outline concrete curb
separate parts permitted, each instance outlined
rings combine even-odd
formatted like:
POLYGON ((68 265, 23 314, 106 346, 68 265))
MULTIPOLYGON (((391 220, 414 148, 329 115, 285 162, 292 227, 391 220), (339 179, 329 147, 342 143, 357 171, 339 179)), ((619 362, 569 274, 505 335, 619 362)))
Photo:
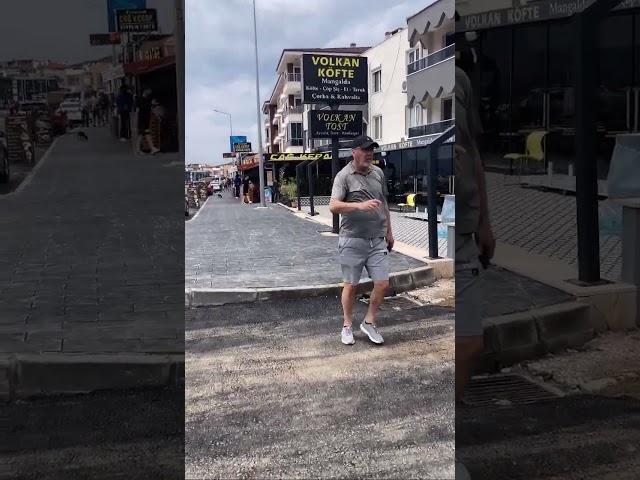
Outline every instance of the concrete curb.
POLYGON ((80 394, 103 390, 117 390, 168 386, 184 384, 185 375, 184 356, 163 354, 121 354, 99 355, 50 353, 52 354, 18 354, 0 359, 0 401, 8 402, 13 400, 56 395, 80 394))
POLYGON ((488 318, 484 320, 484 352, 481 370, 486 371, 496 371, 503 367, 573 347, 579 347, 595 337, 595 331, 590 314, 590 305, 576 301, 572 301, 512 314, 488 318))
MULTIPOLYGON (((340 294, 343 287, 343 283, 319 285, 290 287, 292 286, 262 288, 246 288, 224 289, 200 288, 185 289, 185 307, 190 308, 217 306, 229 304, 248 303, 270 300, 298 299, 321 296, 336 296, 340 294)), ((436 278, 433 268, 426 266, 390 274, 390 293, 397 294, 429 285, 435 282, 436 278)), ((358 287, 359 294, 372 289, 373 282, 369 280, 360 283, 358 287)))

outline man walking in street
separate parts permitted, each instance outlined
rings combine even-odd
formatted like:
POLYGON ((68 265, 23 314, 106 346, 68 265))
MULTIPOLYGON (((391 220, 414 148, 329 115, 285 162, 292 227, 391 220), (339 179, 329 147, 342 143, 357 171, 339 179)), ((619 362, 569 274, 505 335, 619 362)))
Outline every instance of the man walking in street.
POLYGON ((119 116, 120 132, 120 140, 125 143, 130 137, 130 114, 133 108, 133 98, 126 85, 122 84, 116 100, 117 111, 119 116))
POLYGON ((387 203, 387 190, 385 178, 381 169, 373 165, 373 150, 380 146, 368 136, 363 135, 356 138, 352 143, 353 160, 338 173, 333 183, 330 207, 332 213, 342 215, 338 246, 344 283, 342 295, 343 323, 341 337, 343 344, 350 345, 355 343, 352 327, 353 321, 353 308, 362 271, 366 267, 369 277, 374 281, 374 288, 370 300, 368 312, 359 327, 375 345, 385 342, 376 325, 376 315, 389 284, 388 254, 394 246, 389 210, 387 203))
POLYGON ((242 180, 239 174, 240 173, 236 173, 233 183, 234 185, 234 194, 235 198, 240 198, 240 188, 242 184, 242 180))
POLYGON ((155 155, 161 151, 154 145, 151 133, 151 117, 153 105, 153 101, 151 97, 152 93, 151 89, 145 88, 142 96, 138 98, 138 122, 137 126, 138 130, 138 137, 136 141, 136 151, 139 155, 143 153, 143 143, 145 143, 149 150, 150 154, 155 155))

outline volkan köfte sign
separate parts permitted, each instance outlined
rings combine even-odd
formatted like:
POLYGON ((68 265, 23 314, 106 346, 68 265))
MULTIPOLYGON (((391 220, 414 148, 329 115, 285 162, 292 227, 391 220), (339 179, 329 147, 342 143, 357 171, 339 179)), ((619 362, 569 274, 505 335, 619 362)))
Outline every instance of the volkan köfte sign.
POLYGON ((234 151, 237 153, 250 153, 251 151, 251 143, 249 142, 236 142, 238 143, 234 143, 234 151))
POLYGON ((155 9, 139 9, 135 10, 117 10, 117 28, 119 32, 152 32, 158 30, 157 19, 157 13, 155 9))
MULTIPOLYGON (((547 0, 512 8, 481 12, 464 16, 456 23, 456 31, 468 31, 499 27, 524 23, 549 20, 559 18, 568 17, 585 9, 596 0, 547 0)), ((613 10, 619 10, 640 7, 640 0, 627 0, 619 3, 613 10)))
POLYGON ((90 46, 117 45, 121 43, 121 38, 120 33, 114 32, 115 33, 97 34, 90 34, 90 46))
POLYGON ((316 110, 309 111, 309 128, 311 138, 354 138, 362 134, 362 129, 363 115, 361 111, 316 110))
POLYGON ((366 57, 352 56, 344 56, 313 54, 303 54, 302 67, 303 95, 303 103, 363 104, 368 103, 368 69, 366 57))

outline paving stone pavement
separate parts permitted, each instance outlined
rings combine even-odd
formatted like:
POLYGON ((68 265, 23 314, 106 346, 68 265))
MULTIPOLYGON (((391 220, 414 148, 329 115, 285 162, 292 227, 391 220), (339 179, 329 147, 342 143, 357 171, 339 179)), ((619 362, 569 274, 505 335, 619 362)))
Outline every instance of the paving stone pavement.
MULTIPOLYGON (((504 175, 487 172, 487 185, 491 216, 496 236, 499 241, 525 249, 530 252, 543 255, 563 261, 568 264, 577 266, 577 240, 576 201, 575 196, 554 192, 516 186, 504 185, 504 175)), ((621 267, 621 238, 614 235, 608 235, 601 231, 600 240, 600 253, 601 275, 610 280, 619 280, 621 267)), ((507 183, 513 180, 507 176, 507 183)))
POLYGON ((184 270, 182 262, 183 206, 182 167, 176 154, 161 154, 157 156, 133 156, 130 144, 123 144, 111 138, 105 128, 87 128, 88 142, 81 142, 73 135, 62 136, 23 190, 0 199, 0 353, 33 352, 96 353, 183 352, 184 308, 183 292, 184 270))
MULTIPOLYGON (((286 209, 276 204, 269 204, 265 210, 253 205, 243 205, 233 198, 229 192, 225 192, 222 198, 210 197, 196 218, 185 223, 185 288, 243 288, 318 285, 342 282, 337 249, 337 236, 323 236, 319 232, 331 230, 312 221, 298 218, 286 209)), ((390 256, 390 267, 393 272, 424 266, 423 262, 392 252, 390 256)))
MULTIPOLYGON (((392 229, 395 240, 424 250, 426 258, 428 254, 428 223, 423 220, 408 218, 404 214, 397 212, 391 212, 392 229)), ((444 259, 447 255, 447 238, 438 238, 438 255, 444 259)), ((333 217, 328 206, 321 205, 317 206, 314 205, 314 210, 324 217, 329 219, 333 217)), ((309 214, 311 208, 303 206, 302 210, 309 214)))

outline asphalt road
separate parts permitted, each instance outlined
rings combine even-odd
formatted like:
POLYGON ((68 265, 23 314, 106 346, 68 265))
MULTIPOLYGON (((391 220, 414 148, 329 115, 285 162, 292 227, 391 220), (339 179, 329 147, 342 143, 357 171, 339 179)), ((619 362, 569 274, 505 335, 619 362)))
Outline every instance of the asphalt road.
MULTIPOLYGON (((453 478, 454 468, 453 336, 454 316, 451 307, 419 306, 405 299, 387 305, 378 323, 386 341, 383 346, 374 346, 357 330, 355 346, 344 346, 340 341, 341 318, 338 298, 317 298, 308 300, 240 305, 187 311, 186 323, 186 478, 378 478, 453 478)), ((358 320, 363 317, 366 305, 358 304, 356 316, 358 320)))
POLYGON ((16 480, 55 480, 93 479, 97 480, 132 479, 184 479, 184 390, 180 389, 152 389, 134 392, 106 392, 88 395, 46 398, 0 405, 0 478, 16 480))

